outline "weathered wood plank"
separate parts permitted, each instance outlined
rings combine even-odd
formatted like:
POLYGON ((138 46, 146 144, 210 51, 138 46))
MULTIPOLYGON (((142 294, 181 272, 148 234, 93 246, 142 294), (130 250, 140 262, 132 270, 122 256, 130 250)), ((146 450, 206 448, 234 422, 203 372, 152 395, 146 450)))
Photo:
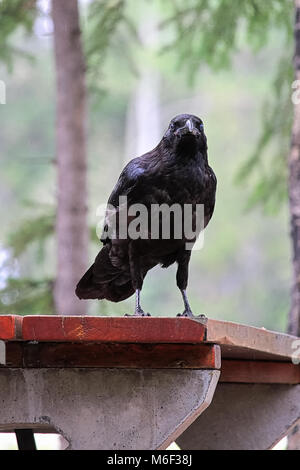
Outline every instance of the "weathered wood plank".
POLYGON ((215 343, 220 344, 222 352, 222 358, 231 358, 256 360, 262 360, 269 359, 290 361, 292 357, 299 348, 299 338, 289 335, 264 329, 231 322, 208 319, 207 326, 207 335, 206 340, 215 343))
POLYGON ((164 318, 140 317, 136 318, 124 317, 67 316, 69 317, 57 316, 25 316, 23 322, 22 336, 24 340, 49 341, 71 341, 75 342, 88 341, 131 343, 135 342, 142 343, 200 343, 204 341, 206 329, 204 325, 199 322, 186 318, 164 318))
POLYGON ((135 368, 156 369, 154 368, 187 369, 219 369, 221 364, 220 349, 218 345, 206 344, 152 344, 120 343, 99 343, 41 342, 37 343, 17 342, 8 342, 6 356, 6 367, 38 367, 42 368, 55 367, 72 367, 135 368))
POLYGON ((296 365, 290 362, 255 361, 243 360, 229 360, 223 359, 221 369, 220 382, 239 383, 259 383, 294 384, 300 384, 300 365, 296 365))

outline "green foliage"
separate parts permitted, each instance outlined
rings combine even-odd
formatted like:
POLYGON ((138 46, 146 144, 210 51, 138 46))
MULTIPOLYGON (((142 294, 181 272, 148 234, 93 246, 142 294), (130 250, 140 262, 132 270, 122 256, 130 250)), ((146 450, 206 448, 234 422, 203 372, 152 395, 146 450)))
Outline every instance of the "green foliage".
POLYGON ((251 155, 240 168, 236 176, 236 181, 240 184, 244 184, 251 183, 252 187, 247 205, 247 209, 251 209, 258 204, 262 205, 269 212, 276 212, 283 202, 287 200, 287 157, 289 149, 293 115, 292 111, 291 92, 291 84, 293 80, 293 71, 291 58, 291 54, 287 54, 280 60, 272 88, 272 92, 262 107, 261 133, 254 150, 251 155), (267 158, 268 151, 272 158, 267 158))
MULTIPOLYGON (((5 286, 0 291, 0 313, 37 314, 51 314, 54 310, 53 308, 54 304, 53 293, 54 279, 51 278, 39 279, 25 277, 11 276, 5 280, 5 286)), ((54 236, 55 217, 55 213, 54 209, 50 207, 43 214, 23 220, 17 227, 16 230, 9 233, 6 246, 9 250, 9 259, 5 261, 6 267, 13 265, 15 260, 20 260, 21 256, 26 254, 30 247, 34 246, 36 255, 36 263, 43 261, 45 257, 45 247, 47 239, 54 236)), ((90 235, 91 241, 99 244, 99 240, 96 235, 94 228, 90 228, 90 235)))
POLYGON ((17 229, 9 234, 7 244, 11 248, 12 256, 16 258, 20 257, 28 248, 32 244, 36 243, 42 246, 47 238, 51 235, 53 235, 54 229, 55 217, 54 213, 47 214, 47 213, 38 216, 34 218, 27 219, 23 221, 18 225, 17 229))
POLYGON ((165 47, 165 50, 173 50, 178 54, 179 66, 186 65, 190 79, 194 80, 200 66, 206 64, 216 70, 230 66, 232 54, 240 48, 242 42, 249 44, 256 50, 266 44, 270 28, 274 26, 285 31, 288 38, 292 32, 292 18, 293 4, 291 0, 287 2, 280 0, 229 0, 191 0, 183 2, 176 0, 170 0, 170 7, 173 11, 170 17, 162 23, 162 27, 173 27, 176 31, 175 40, 165 47))
MULTIPOLYGON (((11 274, 5 281, 5 285, 0 291, 0 313, 37 314, 48 314, 53 313, 53 279, 37 279, 25 277, 21 277, 15 274, 12 278, 11 274)), ((36 258, 36 264, 44 259, 44 255, 46 240, 53 234, 55 217, 52 208, 43 214, 26 219, 19 224, 15 230, 9 233, 6 246, 9 251, 9 259, 6 260, 4 269, 14 265, 15 260, 20 260, 32 246, 35 248, 36 258)))
POLYGON ((12 278, 6 279, 6 285, 0 292, 0 310, 1 314, 20 314, 24 315, 31 314, 29 315, 38 314, 50 314, 54 312, 53 295, 52 296, 53 288, 53 279, 36 280, 24 278, 20 279, 12 278))
MULTIPOLYGON (((186 66, 191 84, 195 82, 197 73, 202 65, 209 65, 212 69, 217 70, 230 66, 233 54, 238 51, 243 44, 251 45, 255 52, 267 43, 270 31, 274 28, 284 32, 286 49, 292 52, 293 12, 293 1, 271 0, 262 1, 256 0, 191 0, 184 3, 176 1, 171 1, 173 15, 161 25, 176 28, 176 39, 164 49, 173 49, 178 55, 178 66, 186 66)), ((292 121, 292 108, 290 96, 293 73, 291 53, 285 55, 279 60, 278 69, 272 88, 272 93, 262 107, 262 116, 261 133, 253 152, 239 170, 236 181, 243 184, 250 183, 252 187, 249 194, 247 209, 260 205, 270 212, 275 212, 287 196, 287 170, 286 159, 288 152, 292 121), (266 158, 266 151, 271 149, 272 159, 266 158)))
POLYGON ((13 59, 16 55, 20 55, 30 57, 30 55, 22 49, 16 47, 9 41, 18 28, 22 28, 28 34, 32 33, 35 18, 37 13, 36 6, 36 0, 2 0, 0 3, 0 61, 4 62, 9 69, 12 69, 13 59))
POLYGON ((128 59, 129 63, 133 63, 128 50, 128 37, 137 41, 138 35, 133 22, 126 13, 126 0, 95 0, 89 5, 87 22, 88 27, 84 29, 84 40, 85 52, 87 63, 87 74, 89 89, 92 91, 102 91, 100 83, 106 58, 110 50, 118 55, 121 53, 128 59))

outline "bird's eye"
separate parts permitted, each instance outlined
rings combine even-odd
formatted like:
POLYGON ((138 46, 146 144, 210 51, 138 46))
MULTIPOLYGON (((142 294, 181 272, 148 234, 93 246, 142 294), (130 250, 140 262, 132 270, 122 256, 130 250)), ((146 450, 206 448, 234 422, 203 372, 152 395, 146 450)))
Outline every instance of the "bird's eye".
POLYGON ((203 131, 204 127, 205 126, 201 123, 202 124, 198 124, 197 126, 199 130, 203 131))

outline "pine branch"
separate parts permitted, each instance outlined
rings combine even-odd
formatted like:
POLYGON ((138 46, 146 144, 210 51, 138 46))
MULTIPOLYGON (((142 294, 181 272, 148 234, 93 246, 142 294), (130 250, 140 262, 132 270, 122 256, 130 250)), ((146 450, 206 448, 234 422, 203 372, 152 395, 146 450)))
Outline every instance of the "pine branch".
POLYGON ((244 184, 254 178, 253 188, 250 192, 246 208, 251 209, 259 205, 269 212, 276 212, 287 199, 287 172, 286 157, 289 150, 293 116, 292 109, 292 104, 290 96, 293 77, 292 59, 288 53, 279 62, 276 75, 273 81, 272 92, 262 107, 262 115, 261 132, 258 141, 254 150, 250 156, 240 168, 236 175, 236 182, 239 184, 244 184), (268 150, 272 156, 267 165, 265 156, 268 150))
MULTIPOLYGON (((185 68, 192 85, 202 64, 208 65, 215 70, 222 69, 230 65, 233 53, 239 49, 242 41, 252 46, 254 51, 261 49, 268 41, 269 32, 275 27, 284 32, 288 49, 292 49, 293 27, 293 1, 283 2, 279 0, 267 0, 263 2, 259 0, 215 0, 211 1, 201 0, 191 0, 179 4, 169 0, 169 4, 172 14, 161 24, 161 28, 173 28, 175 32, 175 39, 165 47, 164 51, 176 51, 179 66, 185 68)), ((248 210, 260 203, 267 211, 275 211, 287 197, 287 185, 286 156, 288 152, 292 120, 292 109, 290 97, 290 86, 292 82, 292 60, 289 54, 279 61, 277 73, 275 77, 272 89, 273 93, 263 107, 262 118, 262 130, 254 151, 241 167, 236 177, 236 181, 245 183, 251 181, 252 187, 247 204, 248 210), (265 166, 265 154, 273 145, 275 149, 267 170, 265 166)))
POLYGON ((0 305, 1 313, 18 314, 24 315, 29 314, 50 314, 54 312, 53 303, 53 280, 51 279, 34 280, 25 278, 21 279, 8 278, 6 283, 6 287, 0 291, 0 305))
POLYGON ((14 47, 10 43, 10 39, 16 31, 20 28, 24 30, 26 34, 31 34, 33 31, 34 23, 37 13, 36 0, 2 0, 0 3, 0 60, 3 61, 10 70, 12 69, 13 60, 16 55, 20 55, 29 59, 33 59, 31 55, 19 48, 14 47))

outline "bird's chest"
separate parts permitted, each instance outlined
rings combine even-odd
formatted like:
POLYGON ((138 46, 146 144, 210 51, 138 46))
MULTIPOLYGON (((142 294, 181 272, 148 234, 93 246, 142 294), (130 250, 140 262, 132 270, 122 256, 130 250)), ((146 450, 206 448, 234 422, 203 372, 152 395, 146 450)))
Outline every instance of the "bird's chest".
POLYGON ((177 169, 172 169, 162 176, 159 186, 159 189, 164 192, 170 204, 204 204, 206 194, 209 189, 209 181, 205 172, 204 172, 199 168, 190 168, 185 168, 177 169))

